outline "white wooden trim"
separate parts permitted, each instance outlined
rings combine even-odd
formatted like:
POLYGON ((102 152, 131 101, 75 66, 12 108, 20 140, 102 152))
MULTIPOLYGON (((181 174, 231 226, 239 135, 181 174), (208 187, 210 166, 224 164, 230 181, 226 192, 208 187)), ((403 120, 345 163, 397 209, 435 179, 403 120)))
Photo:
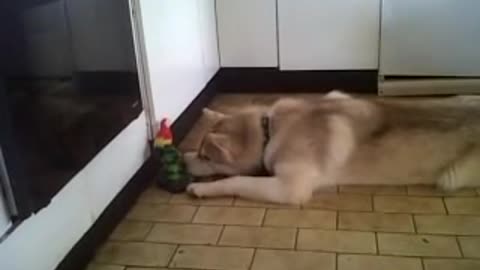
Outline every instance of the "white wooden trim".
POLYGON ((156 120, 153 100, 152 91, 148 61, 146 54, 146 50, 143 25, 141 17, 141 6, 139 3, 140 0, 129 0, 130 14, 131 23, 136 59, 136 63, 140 90, 143 108, 146 115, 148 134, 148 139, 153 139, 156 131, 156 120))
POLYGON ((470 79, 407 79, 403 80, 397 79, 387 79, 383 80, 379 77, 378 88, 378 94, 381 96, 408 96, 431 95, 469 94, 480 94, 480 78, 470 79))

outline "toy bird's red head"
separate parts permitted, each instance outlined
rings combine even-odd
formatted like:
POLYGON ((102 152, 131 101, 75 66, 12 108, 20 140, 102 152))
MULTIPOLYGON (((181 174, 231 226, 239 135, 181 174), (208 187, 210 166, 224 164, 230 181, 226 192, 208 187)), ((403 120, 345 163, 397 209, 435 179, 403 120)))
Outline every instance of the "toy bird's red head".
POLYGON ((170 128, 167 123, 167 119, 163 118, 165 119, 162 119, 160 125, 160 129, 157 134, 155 139, 154 146, 157 147, 162 147, 166 145, 171 145, 173 142, 173 137, 170 128))

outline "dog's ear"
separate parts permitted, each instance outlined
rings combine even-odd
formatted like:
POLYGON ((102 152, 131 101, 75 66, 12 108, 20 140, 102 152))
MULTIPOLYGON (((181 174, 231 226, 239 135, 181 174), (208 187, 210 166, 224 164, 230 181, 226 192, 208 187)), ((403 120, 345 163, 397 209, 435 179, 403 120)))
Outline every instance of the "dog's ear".
POLYGON ((231 163, 234 159, 230 147, 230 140, 227 135, 213 133, 208 135, 207 136, 202 150, 203 154, 211 160, 218 163, 231 163))
POLYGON ((207 119, 211 121, 216 122, 226 117, 226 115, 220 112, 215 111, 207 108, 204 108, 202 112, 203 112, 203 114, 207 119))

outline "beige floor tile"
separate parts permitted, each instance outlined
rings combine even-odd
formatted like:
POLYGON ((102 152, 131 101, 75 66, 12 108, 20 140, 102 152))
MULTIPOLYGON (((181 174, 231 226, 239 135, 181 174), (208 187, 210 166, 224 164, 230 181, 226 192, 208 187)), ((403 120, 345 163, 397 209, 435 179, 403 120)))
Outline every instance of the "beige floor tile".
POLYGON ((335 255, 333 254, 313 252, 299 251, 266 250, 257 250, 255 256, 251 270, 328 270, 335 270, 335 255))
POLYGON ((234 204, 235 206, 244 207, 248 207, 267 208, 300 208, 299 206, 286 204, 282 204, 266 203, 248 200, 243 199, 239 198, 236 198, 234 204))
MULTIPOLYGON (((146 267, 148 268, 142 267, 127 267, 126 270, 168 270, 168 268, 156 268, 146 267)), ((175 269, 178 270, 182 270, 180 269, 175 269)))
POLYGON ((336 226, 336 212, 332 211, 321 210, 293 209, 268 209, 265 218, 264 225, 271 226, 301 227, 313 227, 327 229, 334 229, 336 226))
POLYGON ((472 198, 445 198, 445 201, 449 214, 465 214, 480 215, 480 199, 479 197, 476 197, 472 198))
POLYGON ((426 198, 418 197, 396 196, 374 196, 374 209, 376 212, 397 213, 445 213, 445 209, 441 198, 426 198))
POLYGON ((376 185, 348 185, 344 186, 340 186, 339 189, 340 193, 362 194, 387 195, 405 195, 407 194, 407 190, 405 186, 396 186, 376 185))
POLYGON ((112 242, 108 242, 96 253, 95 261, 101 263, 106 263, 137 266, 146 266, 153 267, 157 266, 162 267, 167 265, 175 249, 175 245, 171 245, 148 243, 142 243, 112 242))
POLYGON ((422 266, 420 258, 412 258, 383 256, 361 255, 349 255, 339 254, 338 259, 338 270, 422 270, 422 266))
POLYGON ((478 195, 480 196, 480 188, 477 188, 476 190, 478 195))
POLYGON ((86 270, 124 270, 125 268, 124 266, 112 265, 102 264, 98 264, 92 263, 87 266, 86 270))
POLYGON ((306 207, 311 208, 318 208, 336 210, 366 211, 371 211, 372 209, 371 196, 354 194, 334 194, 322 193, 324 194, 319 194, 313 197, 311 201, 307 203, 306 207))
POLYGON ((319 195, 326 194, 324 193, 330 194, 334 194, 338 193, 338 186, 325 186, 327 187, 322 187, 316 190, 315 189, 314 196, 319 195))
POLYGON ((227 207, 201 206, 194 218, 193 222, 196 223, 217 224, 238 225, 261 225, 265 213, 265 209, 261 208, 251 208, 227 207))
POLYGON ((421 196, 426 196, 441 197, 443 196, 447 197, 452 196, 475 196, 475 190, 471 189, 463 189, 456 191, 451 192, 443 191, 438 188, 434 186, 422 185, 413 185, 407 187, 408 192, 408 195, 421 196))
POLYGON ((480 235, 480 217, 469 216, 455 215, 446 216, 440 215, 415 215, 414 218, 416 224, 417 232, 423 233, 440 234, 472 235, 480 235))
POLYGON ((411 256, 442 257, 460 257, 461 255, 455 237, 441 236, 419 235, 395 234, 377 233, 380 254, 390 255, 411 256))
POLYGON ((166 191, 154 186, 148 188, 142 193, 138 199, 138 202, 143 203, 160 203, 158 204, 166 203, 170 200, 171 194, 166 191))
POLYGON ((348 212, 339 212, 339 220, 338 218, 339 226, 338 224, 339 229, 350 230, 370 231, 385 232, 414 232, 413 217, 409 214, 387 213, 370 213, 348 212))
POLYGON ((330 251, 344 253, 376 253, 376 245, 375 234, 371 232, 335 231, 312 229, 300 229, 297 242, 297 249, 302 250, 330 251))
POLYGON ((480 258, 480 237, 473 237, 469 236, 471 237, 458 237, 462 252, 463 252, 464 257, 473 258, 480 258))
POLYGON ((480 260, 472 260, 446 259, 426 259, 424 260, 425 270, 476 270, 480 269, 480 260))
POLYGON ((149 204, 136 204, 131 210, 127 216, 128 219, 135 220, 149 221, 160 222, 190 222, 194 215, 197 208, 195 206, 181 205, 171 205, 149 204))
MULTIPOLYGON (((124 270, 171 270, 172 268, 159 268, 143 267, 128 267, 124 270)), ((188 269, 184 269, 174 268, 176 270, 190 270, 188 269)))
POLYGON ((172 268, 185 268, 204 269, 227 270, 247 270, 249 267, 254 253, 254 249, 231 247, 220 247, 198 246, 180 246, 176 253, 170 266, 172 268))
POLYGON ((219 245, 246 247, 271 248, 281 248, 290 249, 294 248, 296 235, 296 229, 292 228, 283 228, 261 227, 251 227, 231 226, 227 226, 224 230, 221 238, 219 242, 219 245))
POLYGON ((168 243, 183 244, 215 244, 219 237, 223 226, 215 225, 209 225, 187 224, 158 224, 157 222, 147 237, 147 241, 168 243))
POLYGON ((153 227, 153 223, 148 222, 134 221, 124 220, 118 225, 110 236, 110 239, 115 240, 120 240, 139 241, 144 240, 148 233, 151 229, 153 227))
MULTIPOLYGON (((127 267, 126 270, 168 270, 168 268, 156 268, 146 267, 148 268, 142 267, 127 267)), ((180 269, 175 269, 178 270, 182 270, 180 269)))
POLYGON ((171 204, 179 204, 200 205, 222 206, 229 206, 233 204, 234 199, 229 197, 221 198, 214 198, 202 199, 194 198, 184 193, 180 194, 174 194, 169 202, 171 204))

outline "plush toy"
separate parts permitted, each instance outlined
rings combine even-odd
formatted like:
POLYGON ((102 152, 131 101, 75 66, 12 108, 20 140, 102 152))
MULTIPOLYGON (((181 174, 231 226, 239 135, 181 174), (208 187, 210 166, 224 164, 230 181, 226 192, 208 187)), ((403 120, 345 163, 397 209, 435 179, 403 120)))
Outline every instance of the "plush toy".
POLYGON ((162 188, 170 192, 175 193, 183 192, 192 180, 192 176, 187 171, 182 155, 173 144, 173 136, 166 119, 162 119, 160 129, 157 134, 154 143, 154 152, 155 158, 159 161, 161 166, 157 178, 157 184, 162 188))

